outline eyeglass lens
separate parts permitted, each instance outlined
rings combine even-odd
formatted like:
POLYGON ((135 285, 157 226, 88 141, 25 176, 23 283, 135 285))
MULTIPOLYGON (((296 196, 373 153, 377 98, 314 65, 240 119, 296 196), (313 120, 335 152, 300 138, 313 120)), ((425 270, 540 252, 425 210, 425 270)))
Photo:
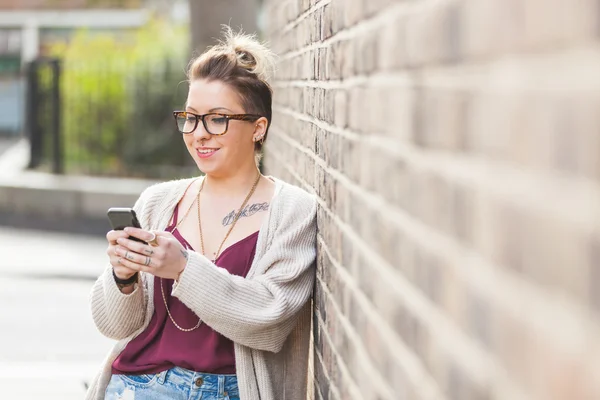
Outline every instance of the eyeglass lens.
MULTIPOLYGON (((208 133, 213 134, 223 134, 227 128, 227 118, 217 114, 209 114, 204 117, 204 126, 208 133)), ((192 113, 183 112, 176 115, 176 119, 178 128, 182 133, 192 133, 197 126, 197 119, 201 119, 192 113)))

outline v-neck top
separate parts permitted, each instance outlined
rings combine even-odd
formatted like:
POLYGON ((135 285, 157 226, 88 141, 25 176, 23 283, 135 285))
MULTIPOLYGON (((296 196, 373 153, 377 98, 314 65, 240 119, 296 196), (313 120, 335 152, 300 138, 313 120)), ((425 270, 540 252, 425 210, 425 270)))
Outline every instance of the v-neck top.
MULTIPOLYGON (((199 320, 198 316, 176 297, 171 296, 173 280, 154 277, 154 313, 148 327, 138 336, 130 342, 112 364, 112 373, 133 375, 158 373, 176 366, 199 372, 218 374, 236 374, 234 346, 232 341, 202 322, 197 329, 187 332, 179 330, 168 316, 161 289, 161 284, 172 317, 179 326, 185 329, 195 327, 199 320)), ((225 249, 214 262, 217 266, 226 269, 230 274, 246 277, 253 261, 259 232, 257 231, 225 249)), ((174 210, 172 223, 165 230, 170 232, 186 249, 195 251, 176 227, 179 204, 174 210)), ((212 290, 208 286, 197 290, 212 290)))

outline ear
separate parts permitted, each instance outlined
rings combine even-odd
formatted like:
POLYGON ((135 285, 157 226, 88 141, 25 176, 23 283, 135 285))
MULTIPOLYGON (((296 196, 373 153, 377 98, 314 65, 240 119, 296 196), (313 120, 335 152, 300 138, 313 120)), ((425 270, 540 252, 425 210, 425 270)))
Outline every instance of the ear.
POLYGON ((267 129, 268 124, 268 120, 264 117, 262 117, 255 121, 255 128, 253 134, 253 141, 255 142, 260 140, 264 135, 267 129))

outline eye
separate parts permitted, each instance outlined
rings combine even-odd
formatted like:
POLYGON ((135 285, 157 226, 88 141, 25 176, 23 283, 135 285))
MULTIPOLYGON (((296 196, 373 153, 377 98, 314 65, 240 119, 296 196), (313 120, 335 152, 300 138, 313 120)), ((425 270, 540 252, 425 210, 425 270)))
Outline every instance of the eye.
POLYGON ((227 120, 226 117, 218 116, 213 116, 210 118, 210 122, 214 124, 220 125, 224 125, 225 124, 227 120))

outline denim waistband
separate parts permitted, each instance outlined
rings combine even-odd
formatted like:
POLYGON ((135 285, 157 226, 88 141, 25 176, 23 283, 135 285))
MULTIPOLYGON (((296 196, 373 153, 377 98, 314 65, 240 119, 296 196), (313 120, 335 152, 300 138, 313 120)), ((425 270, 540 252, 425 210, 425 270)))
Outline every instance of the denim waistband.
POLYGON ((195 390, 213 391, 222 394, 225 392, 233 393, 238 391, 237 376, 234 374, 213 374, 197 372, 179 367, 174 367, 158 374, 158 383, 163 384, 166 382, 183 387, 190 387, 195 390))

